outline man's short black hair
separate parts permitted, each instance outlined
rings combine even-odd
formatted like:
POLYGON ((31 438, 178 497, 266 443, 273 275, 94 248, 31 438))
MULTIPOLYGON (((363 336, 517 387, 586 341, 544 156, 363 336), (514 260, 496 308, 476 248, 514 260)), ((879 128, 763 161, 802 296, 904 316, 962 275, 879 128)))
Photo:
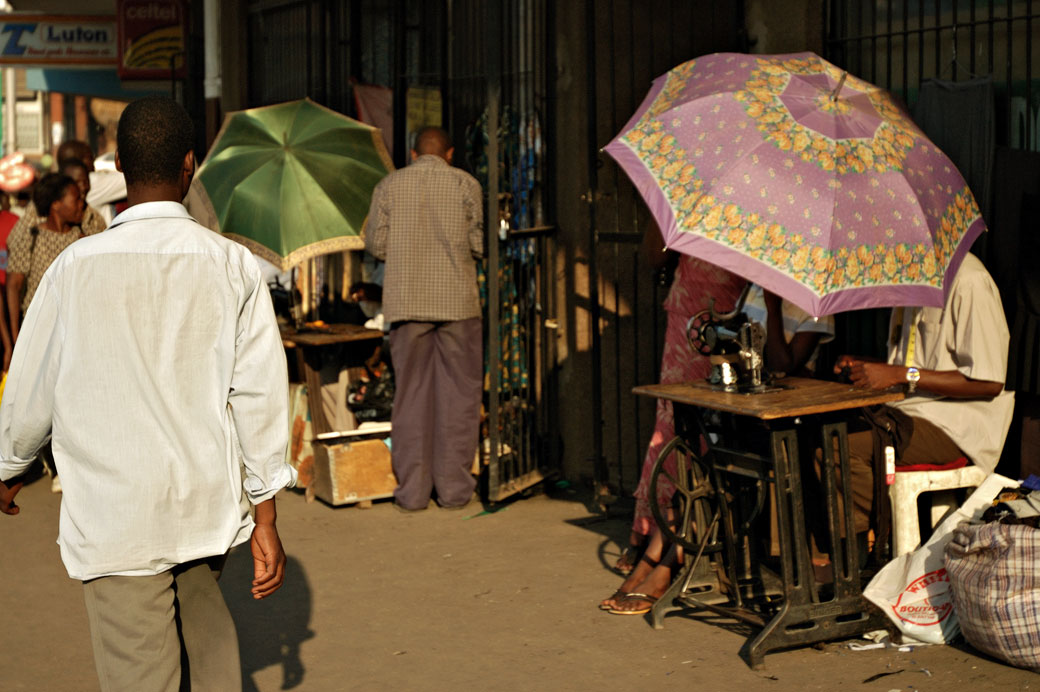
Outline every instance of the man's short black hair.
POLYGON ((416 136, 414 149, 417 154, 422 155, 431 154, 441 156, 445 155, 453 146, 450 136, 447 131, 439 127, 433 126, 426 126, 419 130, 416 136))
POLYGON ((83 171, 84 173, 89 174, 89 170, 86 164, 81 159, 73 158, 68 158, 59 161, 57 172, 66 174, 67 176, 70 168, 77 168, 83 171))
POLYGON ((170 183, 179 180, 185 155, 194 147, 194 129, 192 121, 182 106, 167 97, 151 96, 132 102, 125 109, 119 121, 117 135, 117 151, 127 184, 146 183, 170 183))
POLYGON ((48 173, 36 185, 33 191, 33 202, 36 208, 38 216, 42 219, 46 219, 49 215, 51 206, 62 198, 69 186, 76 186, 75 181, 70 177, 62 173, 48 173))
POLYGON ((60 161, 71 159, 81 160, 86 167, 88 162, 93 165, 94 156, 91 147, 85 142, 78 140, 67 140, 60 144, 56 153, 56 158, 60 161))

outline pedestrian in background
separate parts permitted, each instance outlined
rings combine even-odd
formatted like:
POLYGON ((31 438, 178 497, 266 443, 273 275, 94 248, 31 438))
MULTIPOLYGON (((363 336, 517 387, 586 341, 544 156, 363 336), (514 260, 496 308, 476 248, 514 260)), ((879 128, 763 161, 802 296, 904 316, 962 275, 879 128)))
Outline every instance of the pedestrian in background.
POLYGON ((114 219, 111 231, 80 240, 63 251, 48 269, 27 312, 0 408, 0 512, 18 514, 14 499, 26 469, 49 437, 63 485, 58 543, 69 576, 82 581, 97 670, 103 691, 176 692, 190 683, 182 678, 182 656, 187 660, 191 690, 240 690, 242 685, 236 629, 216 581, 229 548, 249 540, 254 563, 253 598, 265 598, 282 585, 286 559, 275 524, 275 493, 295 482, 295 471, 284 461, 288 437, 286 361, 269 294, 255 260, 247 249, 197 224, 180 204, 195 171, 193 126, 185 110, 167 98, 152 97, 129 104, 119 123, 117 160, 127 179, 129 208, 114 219))
POLYGON ((396 382, 392 418, 392 465, 398 481, 394 505, 405 512, 426 509, 434 491, 441 508, 461 508, 470 502, 476 482, 470 472, 478 447, 483 359, 481 314, 475 260, 483 255, 483 209, 481 187, 474 177, 451 165, 454 149, 446 131, 428 126, 417 134, 410 165, 387 176, 373 192, 366 235, 366 250, 386 262, 382 298, 385 323, 390 325, 390 347, 396 382))

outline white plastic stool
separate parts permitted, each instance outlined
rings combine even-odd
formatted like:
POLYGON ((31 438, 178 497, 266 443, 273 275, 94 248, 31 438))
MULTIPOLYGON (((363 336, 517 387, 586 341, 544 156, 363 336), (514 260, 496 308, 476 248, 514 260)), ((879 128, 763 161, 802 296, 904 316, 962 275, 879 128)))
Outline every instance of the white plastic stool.
POLYGON ((892 511, 893 532, 893 558, 912 551, 921 543, 922 538, 918 519, 917 498, 922 493, 938 493, 931 500, 931 515, 932 529, 939 524, 946 515, 957 507, 953 490, 963 488, 977 488, 989 474, 978 466, 968 465, 960 468, 924 471, 896 471, 893 484, 889 488, 892 511))

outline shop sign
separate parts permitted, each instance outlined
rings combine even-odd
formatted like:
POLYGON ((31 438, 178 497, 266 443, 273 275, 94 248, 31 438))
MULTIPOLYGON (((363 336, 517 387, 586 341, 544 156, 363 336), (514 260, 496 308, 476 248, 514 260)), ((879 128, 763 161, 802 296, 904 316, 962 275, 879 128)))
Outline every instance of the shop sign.
POLYGON ((110 16, 85 16, 29 14, 9 13, 0 15, 0 65, 36 66, 41 65, 111 66, 117 59, 117 36, 115 19, 110 16))
POLYGON ((123 79, 183 79, 186 75, 186 8, 183 0, 119 0, 117 13, 119 26, 119 39, 118 74, 123 79))

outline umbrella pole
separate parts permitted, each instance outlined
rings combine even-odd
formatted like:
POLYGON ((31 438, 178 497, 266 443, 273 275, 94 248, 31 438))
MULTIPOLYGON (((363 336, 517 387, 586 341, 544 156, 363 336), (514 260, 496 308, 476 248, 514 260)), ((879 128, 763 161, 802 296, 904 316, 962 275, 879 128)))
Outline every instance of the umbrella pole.
POLYGON ((297 282, 297 268, 295 265, 291 270, 289 293, 289 304, 290 314, 296 329, 300 329, 303 324, 300 304, 301 300, 297 282))
POLYGON ((847 71, 843 71, 843 72, 835 88, 832 92, 829 99, 833 102, 837 100, 839 93, 843 86, 845 82, 848 75, 847 71))

